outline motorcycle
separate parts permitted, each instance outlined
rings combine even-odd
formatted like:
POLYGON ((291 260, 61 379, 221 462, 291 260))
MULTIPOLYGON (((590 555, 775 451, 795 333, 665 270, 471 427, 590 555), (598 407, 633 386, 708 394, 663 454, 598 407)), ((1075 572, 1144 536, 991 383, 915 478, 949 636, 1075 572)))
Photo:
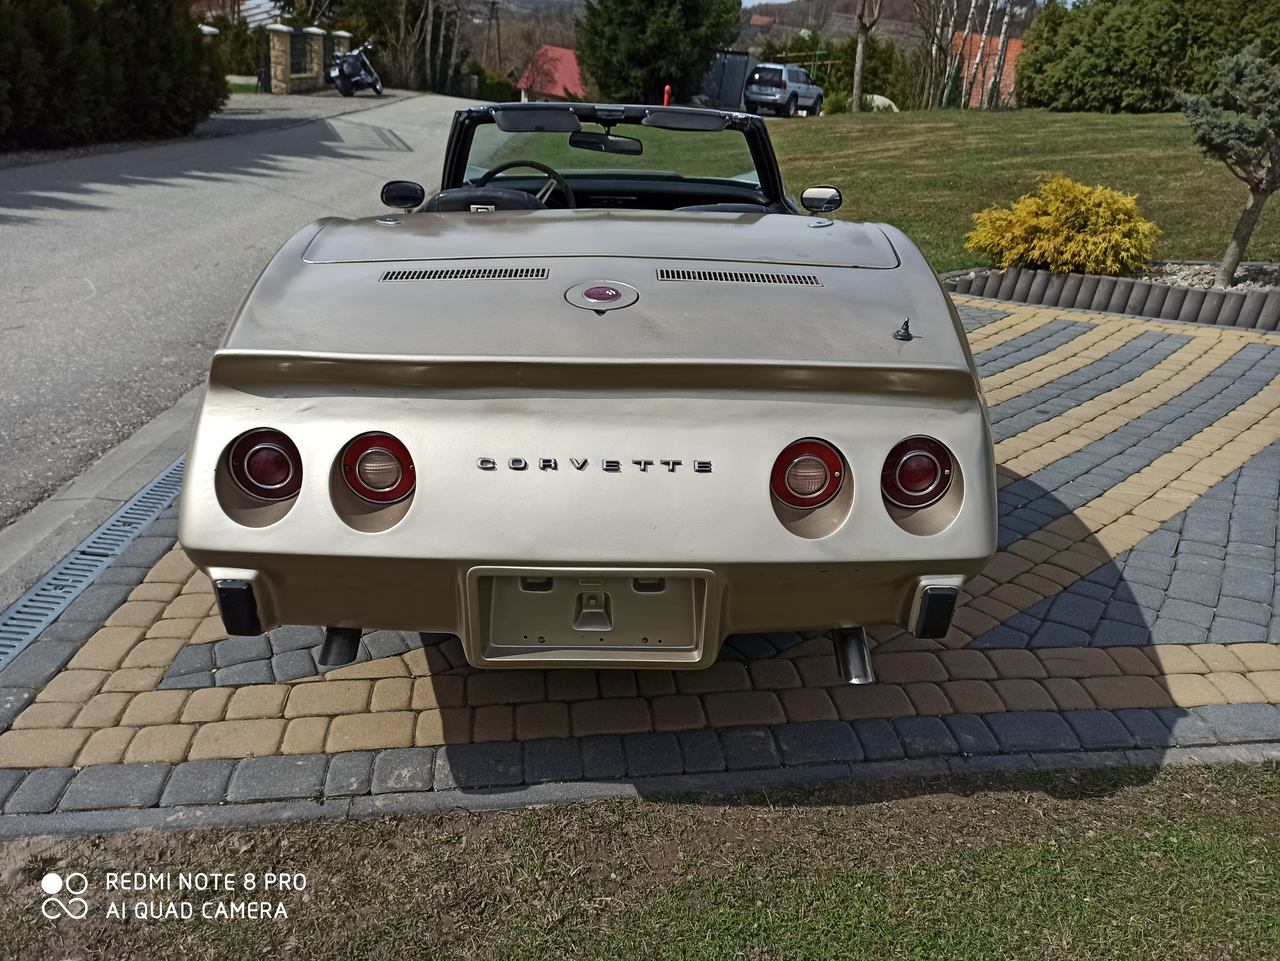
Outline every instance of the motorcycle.
POLYGON ((350 97, 359 89, 371 89, 376 96, 382 96, 384 89, 383 83, 366 55, 366 51, 372 49, 372 42, 367 42, 361 46, 343 54, 335 54, 325 72, 324 81, 328 84, 335 86, 342 96, 350 97))

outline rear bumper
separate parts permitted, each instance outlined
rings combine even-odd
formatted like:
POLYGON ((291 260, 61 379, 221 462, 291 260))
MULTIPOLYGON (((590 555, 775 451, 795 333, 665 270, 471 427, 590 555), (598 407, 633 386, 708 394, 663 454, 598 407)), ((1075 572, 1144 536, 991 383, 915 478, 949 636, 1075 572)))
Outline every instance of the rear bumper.
POLYGON ((725 638, 731 634, 894 624, 906 630, 940 637, 948 631, 958 589, 986 558, 941 562, 925 569, 901 563, 817 564, 748 563, 630 567, 572 566, 539 567, 515 564, 271 556, 253 568, 206 566, 216 586, 220 610, 229 634, 258 633, 286 623, 457 634, 475 667, 548 667, 701 668, 714 661, 725 638))

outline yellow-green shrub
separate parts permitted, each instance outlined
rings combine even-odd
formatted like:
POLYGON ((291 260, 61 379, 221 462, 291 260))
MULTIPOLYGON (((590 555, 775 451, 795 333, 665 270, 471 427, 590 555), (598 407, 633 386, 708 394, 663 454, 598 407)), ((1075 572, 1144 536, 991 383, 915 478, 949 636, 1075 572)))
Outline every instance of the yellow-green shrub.
POLYGON ((1060 174, 1042 180, 1038 194, 1023 195, 1008 208, 993 206, 973 216, 975 227, 966 237, 966 250, 987 255, 1001 268, 1027 268, 1109 275, 1130 274, 1142 268, 1151 256, 1153 243, 1160 233, 1155 224, 1141 217, 1135 196, 1099 186, 1089 187, 1060 174))

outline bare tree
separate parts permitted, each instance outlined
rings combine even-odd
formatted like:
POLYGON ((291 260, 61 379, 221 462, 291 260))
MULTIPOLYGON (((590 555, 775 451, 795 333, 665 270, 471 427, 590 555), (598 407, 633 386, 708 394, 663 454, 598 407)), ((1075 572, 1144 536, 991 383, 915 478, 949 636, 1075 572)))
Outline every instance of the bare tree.
POLYGON ((970 0, 968 13, 964 31, 962 35, 959 48, 949 58, 948 67, 943 79, 942 98, 944 102, 955 80, 957 71, 962 69, 962 65, 976 21, 977 0, 970 0))
POLYGON ((990 30, 990 26, 996 0, 988 0, 984 24, 970 73, 964 88, 961 107, 967 109, 970 105, 970 101, 980 68, 982 68, 986 45, 990 30))
POLYGON ((950 62, 951 44, 959 7, 959 0, 912 0, 912 10, 917 23, 925 35, 927 47, 924 69, 918 79, 918 94, 920 106, 926 109, 937 105, 939 99, 938 82, 945 74, 950 62))
POLYGON ((863 72, 865 61, 865 51, 867 40, 871 32, 878 23, 882 12, 883 0, 857 0, 855 12, 857 39, 850 110, 856 113, 862 109, 863 91, 863 72))
POLYGON ((1000 106, 1001 94, 1001 86, 1006 60, 1009 38, 1009 32, 1012 16, 1016 5, 1014 0, 1007 0, 999 41, 998 51, 986 101, 987 109, 995 109, 1000 106))

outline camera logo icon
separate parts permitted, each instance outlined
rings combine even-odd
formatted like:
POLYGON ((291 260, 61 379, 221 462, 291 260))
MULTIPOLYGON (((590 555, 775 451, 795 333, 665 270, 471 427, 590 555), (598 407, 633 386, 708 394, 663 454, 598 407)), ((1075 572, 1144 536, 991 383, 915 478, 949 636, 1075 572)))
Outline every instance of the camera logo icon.
POLYGON ((89 906, 86 900, 81 896, 88 888, 88 878, 81 872, 68 873, 65 877, 55 872, 49 872, 41 879, 40 886, 46 896, 41 905, 41 912, 46 919, 53 920, 63 916, 78 920, 82 919, 87 915, 89 906), (61 894, 69 895, 65 901, 57 896, 61 894))

